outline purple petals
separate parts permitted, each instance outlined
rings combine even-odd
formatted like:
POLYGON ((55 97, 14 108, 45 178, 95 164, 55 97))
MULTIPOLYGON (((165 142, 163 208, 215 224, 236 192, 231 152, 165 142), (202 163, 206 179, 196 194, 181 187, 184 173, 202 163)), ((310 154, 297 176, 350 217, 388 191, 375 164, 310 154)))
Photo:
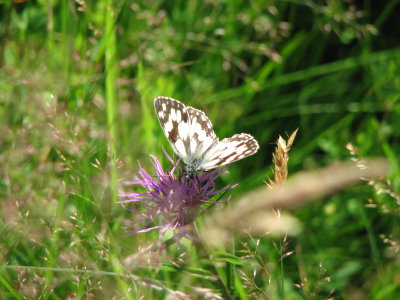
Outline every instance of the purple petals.
POLYGON ((221 189, 216 189, 215 181, 219 176, 228 171, 221 169, 198 173, 193 179, 189 180, 185 179, 185 171, 177 167, 180 161, 174 162, 170 156, 164 151, 167 158, 172 163, 172 168, 164 171, 159 161, 155 156, 151 155, 153 166, 155 170, 156 176, 151 176, 139 163, 139 171, 132 181, 125 183, 128 185, 140 186, 143 192, 136 192, 120 193, 122 200, 118 202, 125 208, 134 214, 129 228, 136 228, 128 231, 133 234, 158 229, 163 233, 169 230, 173 230, 177 239, 184 237, 190 238, 190 234, 184 227, 194 221, 198 214, 199 210, 205 210, 204 206, 208 204, 221 203, 225 202, 212 200, 212 197, 235 187, 234 185, 221 189))

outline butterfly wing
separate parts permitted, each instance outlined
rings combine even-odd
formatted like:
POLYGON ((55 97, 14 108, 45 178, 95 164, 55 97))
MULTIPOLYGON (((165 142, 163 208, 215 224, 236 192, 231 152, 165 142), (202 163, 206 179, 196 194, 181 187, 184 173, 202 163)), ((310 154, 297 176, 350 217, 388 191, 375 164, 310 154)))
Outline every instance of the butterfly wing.
POLYGON ((229 138, 226 138, 220 141, 213 147, 208 150, 205 154, 200 168, 205 170, 209 170, 218 167, 223 166, 242 159, 251 155, 255 154, 258 150, 259 146, 256 140, 250 134, 240 133, 242 134, 237 134, 229 138))
POLYGON ((203 159, 203 156, 210 147, 218 142, 218 140, 212 126, 212 124, 204 112, 191 107, 187 107, 187 112, 189 120, 190 126, 189 133, 190 147, 189 151, 193 161, 199 161, 203 159))
POLYGON ((190 172, 196 171, 201 169, 207 170, 226 165, 254 154, 258 151, 259 147, 258 143, 251 135, 242 133, 219 141, 215 134, 210 121, 205 114, 201 111, 191 107, 187 107, 177 100, 166 97, 157 97, 154 101, 155 109, 162 128, 168 140, 174 151, 183 161, 187 166, 190 172))
POLYGON ((154 101, 155 110, 161 126, 170 144, 174 151, 183 161, 186 165, 188 163, 188 159, 190 146, 190 137, 189 139, 190 124, 186 106, 180 102, 174 99, 165 97, 157 97, 154 101))

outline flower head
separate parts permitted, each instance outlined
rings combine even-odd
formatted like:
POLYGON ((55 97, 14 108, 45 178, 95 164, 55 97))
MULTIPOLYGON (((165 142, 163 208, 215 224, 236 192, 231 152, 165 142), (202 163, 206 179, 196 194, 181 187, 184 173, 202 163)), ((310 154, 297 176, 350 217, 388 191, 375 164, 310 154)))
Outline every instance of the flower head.
POLYGON ((151 155, 156 176, 150 175, 144 168, 139 165, 139 172, 129 184, 140 186, 146 191, 141 192, 121 193, 120 196, 126 199, 118 202, 125 208, 131 211, 133 215, 131 219, 132 223, 130 227, 132 227, 131 233, 145 232, 158 229, 163 233, 169 230, 173 230, 178 239, 182 237, 191 238, 190 234, 186 229, 188 224, 191 224, 197 216, 200 210, 206 210, 207 204, 220 203, 212 200, 212 196, 222 193, 237 186, 234 185, 218 190, 217 191, 215 181, 219 176, 227 171, 223 169, 214 170, 200 173, 192 179, 188 179, 184 170, 177 167, 179 161, 175 162, 165 153, 172 165, 171 169, 164 171, 159 161, 155 156, 151 155), (127 207, 130 203, 132 207, 127 207))

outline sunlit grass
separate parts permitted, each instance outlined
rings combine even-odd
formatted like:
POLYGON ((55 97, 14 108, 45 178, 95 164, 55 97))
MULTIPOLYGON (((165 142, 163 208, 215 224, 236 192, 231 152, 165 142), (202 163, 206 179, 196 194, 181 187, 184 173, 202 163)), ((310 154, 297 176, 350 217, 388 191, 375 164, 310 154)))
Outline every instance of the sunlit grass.
MULTIPOLYGON (((347 298, 394 299, 399 293, 398 275, 399 231, 399 149, 400 108, 399 51, 397 33, 396 0, 384 4, 368 1, 350 4, 342 1, 298 1, 264 2, 232 1, 204 2, 193 0, 184 2, 84 1, 51 1, 0 1, 0 259, 0 298, 30 299, 39 298, 161 299, 186 294, 193 298, 235 298, 306 299, 347 298), (159 235, 154 232, 129 236, 123 227, 132 215, 116 203, 118 192, 127 189, 123 184, 138 172, 138 160, 143 167, 151 166, 150 153, 161 157, 162 145, 173 154, 153 112, 153 98, 162 95, 176 98, 207 113, 221 139, 243 131, 254 135, 262 147, 256 155, 233 164, 220 180, 221 187, 238 183, 228 204, 212 208, 197 220, 199 231, 207 234, 202 241, 184 241, 185 249, 172 244, 162 251, 154 251, 159 235), (354 160, 358 163, 379 156, 389 160, 392 172, 384 178, 375 178, 374 173, 359 186, 335 188, 309 202, 305 196, 289 200, 305 206, 283 206, 279 229, 288 237, 277 236, 257 232, 244 233, 238 223, 266 225, 278 215, 273 213, 257 218, 249 214, 238 221, 227 218, 241 201, 250 195, 248 210, 254 205, 263 205, 265 182, 273 178, 272 152, 279 134, 286 140, 299 127, 287 164, 288 181, 300 171, 314 171, 327 165, 354 160), (216 245, 209 244, 212 232, 206 223, 215 216, 227 233, 227 241, 216 245)), ((344 178, 333 171, 328 178, 335 182, 344 178)), ((282 192, 291 192, 286 183, 282 178, 282 192)))

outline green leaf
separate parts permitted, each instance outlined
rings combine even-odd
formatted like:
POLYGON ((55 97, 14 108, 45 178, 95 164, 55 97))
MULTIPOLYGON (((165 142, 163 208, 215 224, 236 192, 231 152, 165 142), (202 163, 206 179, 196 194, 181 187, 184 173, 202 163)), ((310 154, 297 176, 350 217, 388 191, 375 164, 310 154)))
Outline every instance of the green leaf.
POLYGON ((244 263, 242 259, 241 258, 231 254, 222 252, 219 252, 219 253, 212 255, 212 259, 217 262, 228 262, 232 264, 239 265, 243 265, 244 263))

